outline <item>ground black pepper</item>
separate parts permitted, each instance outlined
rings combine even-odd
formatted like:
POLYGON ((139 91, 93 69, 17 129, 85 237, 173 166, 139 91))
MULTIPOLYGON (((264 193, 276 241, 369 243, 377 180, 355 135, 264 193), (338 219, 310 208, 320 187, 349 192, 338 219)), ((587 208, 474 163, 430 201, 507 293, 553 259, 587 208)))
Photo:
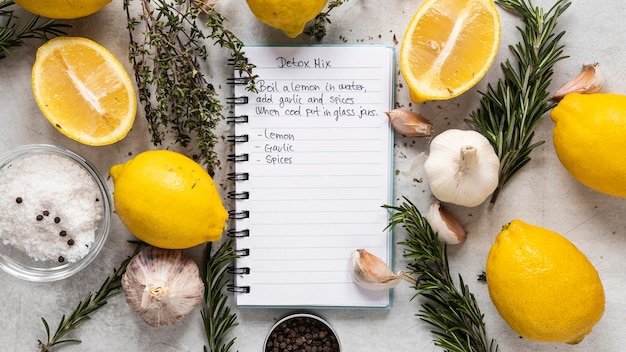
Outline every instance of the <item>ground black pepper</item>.
POLYGON ((311 317, 302 316, 300 317, 294 317, 283 322, 275 327, 268 338, 265 348, 265 352, 283 352, 288 351, 292 352, 296 351, 311 352, 340 352, 339 345, 337 338, 330 328, 320 321, 311 317))

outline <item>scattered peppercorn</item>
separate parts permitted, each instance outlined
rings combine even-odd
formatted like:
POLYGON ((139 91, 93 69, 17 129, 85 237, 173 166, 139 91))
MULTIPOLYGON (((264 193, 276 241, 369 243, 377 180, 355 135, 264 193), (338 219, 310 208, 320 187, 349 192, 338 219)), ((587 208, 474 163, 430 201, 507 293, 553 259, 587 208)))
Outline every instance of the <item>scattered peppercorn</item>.
POLYGON ((58 223, 62 220, 58 217, 55 217, 54 220, 55 223, 58 223))
POLYGON ((40 214, 36 216, 36 220, 39 221, 43 220, 43 215, 40 214))
POLYGON ((67 234, 68 233, 64 230, 60 231, 59 235, 62 237, 66 236, 67 234))
POLYGON ((16 199, 16 203, 21 204, 23 201, 24 200, 20 197, 17 197, 16 199))
POLYGON ((340 352, 339 345, 337 338, 329 327, 317 319, 309 317, 294 317, 283 322, 275 327, 268 338, 265 348, 265 352, 301 351, 314 352, 340 352))
POLYGON ((44 211, 43 212, 44 217, 45 216, 49 216, 50 212, 46 210, 44 211))
POLYGON ((65 258, 63 256, 59 256, 58 259, 59 262, 61 263, 65 261, 65 258))
POLYGON ((73 243, 75 243, 73 239, 69 239, 67 242, 68 245, 71 246, 75 244, 73 243))

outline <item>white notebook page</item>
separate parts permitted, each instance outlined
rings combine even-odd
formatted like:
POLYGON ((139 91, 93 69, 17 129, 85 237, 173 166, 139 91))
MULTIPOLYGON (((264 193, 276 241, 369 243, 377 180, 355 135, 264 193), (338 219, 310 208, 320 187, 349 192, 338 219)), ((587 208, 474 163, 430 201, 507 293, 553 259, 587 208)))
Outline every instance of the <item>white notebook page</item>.
POLYGON ((236 200, 236 211, 249 213, 249 217, 236 221, 236 229, 249 229, 249 237, 237 238, 237 249, 249 249, 249 255, 237 260, 237 266, 250 268, 249 274, 236 276, 236 285, 250 287, 250 293, 236 293, 236 301, 239 306, 357 307, 385 307, 390 305, 390 292, 365 291, 353 282, 350 267, 350 254, 358 248, 364 248, 388 262, 391 258, 391 238, 387 229, 388 211, 380 206, 391 203, 393 146, 392 131, 385 113, 393 107, 393 50, 387 47, 375 46, 293 46, 287 47, 251 46, 244 49, 249 62, 255 65, 258 93, 252 94, 238 84, 235 89, 236 97, 248 96, 248 104, 235 105, 236 116, 248 116, 248 123, 236 123, 235 136, 248 136, 248 142, 235 144, 235 155, 247 155, 247 161, 237 162, 235 167, 237 174, 248 174, 248 180, 235 182, 237 193, 248 192, 248 199, 236 200))

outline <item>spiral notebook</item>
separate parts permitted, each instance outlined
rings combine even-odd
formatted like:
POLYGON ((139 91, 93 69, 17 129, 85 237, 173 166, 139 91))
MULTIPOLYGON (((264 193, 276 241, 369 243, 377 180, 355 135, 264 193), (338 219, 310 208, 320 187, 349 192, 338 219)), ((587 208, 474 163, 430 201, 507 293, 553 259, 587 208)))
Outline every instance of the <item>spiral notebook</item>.
POLYGON ((228 157, 235 165, 235 172, 228 176, 235 181, 235 190, 228 196, 234 200, 235 209, 231 211, 234 227, 227 233, 236 239, 236 250, 241 256, 236 262, 234 283, 230 288, 234 293, 239 307, 390 307, 392 294, 388 291, 368 291, 355 284, 351 275, 350 254, 358 248, 365 248, 390 264, 392 256, 391 234, 387 228, 389 213, 383 206, 392 202, 393 133, 385 113, 393 107, 393 48, 380 46, 248 46, 244 48, 248 62, 256 66, 252 73, 258 76, 255 93, 246 90, 240 76, 235 72, 234 116, 228 117, 236 132, 228 138, 234 145, 234 153, 228 157))

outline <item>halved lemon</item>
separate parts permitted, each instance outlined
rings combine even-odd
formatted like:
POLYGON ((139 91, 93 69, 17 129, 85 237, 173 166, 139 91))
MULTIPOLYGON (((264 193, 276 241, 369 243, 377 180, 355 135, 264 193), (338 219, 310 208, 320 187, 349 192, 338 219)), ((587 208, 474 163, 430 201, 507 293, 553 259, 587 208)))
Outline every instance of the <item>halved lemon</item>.
POLYGON ((403 37, 400 55, 400 64, 401 70, 410 90, 412 102, 419 103, 429 100, 445 100, 458 96, 473 87, 486 73, 493 62, 499 48, 501 29, 500 19, 493 0, 426 0, 413 16, 403 37))
POLYGON ((87 145, 98 146, 111 144, 124 138, 133 125, 137 107, 136 93, 129 75, 112 53, 92 40, 80 37, 56 37, 41 46, 38 50, 32 72, 32 87, 35 99, 43 114, 56 129, 68 137, 87 145))

